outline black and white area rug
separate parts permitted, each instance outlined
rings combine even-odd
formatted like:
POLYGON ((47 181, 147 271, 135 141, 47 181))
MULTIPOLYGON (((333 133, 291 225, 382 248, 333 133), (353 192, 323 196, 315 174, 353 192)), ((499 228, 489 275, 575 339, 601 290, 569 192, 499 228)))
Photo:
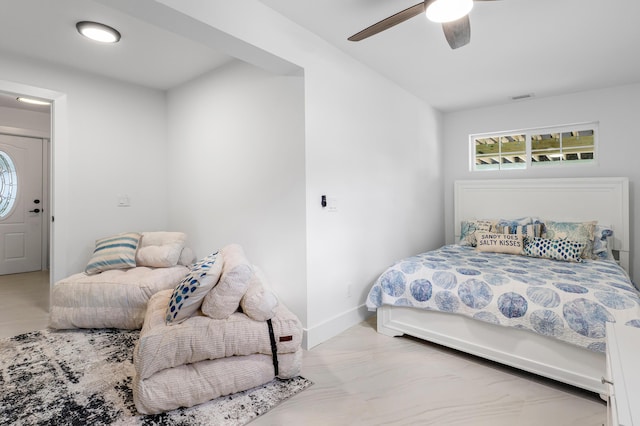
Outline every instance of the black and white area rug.
POLYGON ((275 380, 265 385, 208 402, 195 407, 175 410, 164 414, 147 416, 137 413, 133 401, 131 383, 135 372, 132 360, 134 346, 139 336, 139 331, 109 330, 38 331, 0 340, 0 425, 28 425, 33 424, 64 425, 94 425, 107 424, 130 425, 242 425, 265 413, 278 404, 311 385, 310 381, 302 377, 286 380, 275 380))

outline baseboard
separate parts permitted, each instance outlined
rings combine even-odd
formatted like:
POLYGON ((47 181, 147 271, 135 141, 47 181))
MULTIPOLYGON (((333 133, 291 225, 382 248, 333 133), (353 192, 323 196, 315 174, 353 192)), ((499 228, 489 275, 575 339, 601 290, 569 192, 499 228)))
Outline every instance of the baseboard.
POLYGON ((302 347, 305 349, 310 349, 339 334, 349 328, 365 320, 374 313, 367 310, 365 303, 326 320, 319 324, 312 327, 307 328, 303 330, 303 338, 302 347))

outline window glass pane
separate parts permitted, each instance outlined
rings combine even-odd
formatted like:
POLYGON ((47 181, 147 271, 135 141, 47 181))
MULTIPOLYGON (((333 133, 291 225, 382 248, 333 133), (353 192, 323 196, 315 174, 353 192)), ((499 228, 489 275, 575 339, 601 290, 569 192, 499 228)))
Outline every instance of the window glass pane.
POLYGON ((533 163, 540 162, 544 162, 559 161, 561 157, 561 150, 560 133, 548 133, 546 134, 532 134, 531 139, 531 147, 532 161, 533 163))
POLYGON ((500 137, 501 163, 501 169, 522 169, 526 168, 526 140, 525 135, 509 135, 500 137))
POLYGON ((564 161, 577 162, 589 162, 593 160, 594 156, 594 130, 584 130, 582 131, 578 131, 563 133, 562 144, 564 157, 564 161))
POLYGON ((0 151, 0 219, 4 218, 10 214, 14 205, 17 195, 17 177, 14 163, 11 158, 7 153, 0 151))
POLYGON ((498 170, 500 167, 500 148, 498 138, 479 138, 475 139, 475 170, 498 170))

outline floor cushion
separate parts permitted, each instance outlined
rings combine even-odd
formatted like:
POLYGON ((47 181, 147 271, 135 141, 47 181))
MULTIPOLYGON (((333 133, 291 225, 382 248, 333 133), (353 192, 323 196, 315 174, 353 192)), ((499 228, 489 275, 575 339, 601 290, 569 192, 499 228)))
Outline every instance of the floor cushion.
MULTIPOLYGON (((225 320, 213 319, 199 312, 181 323, 166 325, 165 320, 165 313, 172 291, 168 290, 159 292, 150 298, 144 323, 134 354, 134 365, 141 378, 147 378, 161 370, 203 360, 254 354, 272 355, 270 336, 267 322, 254 320, 241 312, 235 312, 225 320)), ((302 337, 302 326, 300 320, 281 302, 277 308, 276 315, 271 320, 277 347, 277 354, 294 353, 301 347, 302 337)))
POLYGON ((187 267, 180 265, 164 268, 137 267, 124 270, 110 270, 94 275, 79 273, 63 279, 55 283, 51 292, 50 327, 55 329, 96 328, 138 329, 142 327, 149 298, 158 291, 174 288, 184 277, 188 271, 187 267))
MULTIPOLYGON (((254 355, 236 356, 187 364, 159 371, 146 379, 141 379, 136 373, 132 385, 134 402, 137 410, 143 414, 157 414, 183 407, 190 407, 223 396, 253 388, 272 381, 275 377, 274 367, 271 355, 255 354, 254 355)), ((292 378, 298 375, 301 367, 302 357, 302 348, 294 353, 279 355, 279 372, 278 377, 283 379, 292 378)))
POLYGON ((134 351, 133 359, 136 372, 133 382, 133 397, 137 410, 144 414, 155 414, 181 407, 190 407, 223 396, 249 389, 269 382, 276 377, 284 379, 295 377, 300 373, 302 358, 302 325, 298 318, 281 303, 277 307, 276 315, 270 320, 278 362, 274 362, 269 324, 265 321, 256 321, 238 310, 225 319, 213 319, 198 311, 193 316, 178 324, 166 324, 164 315, 173 291, 169 290, 159 292, 150 298, 143 327, 134 351))

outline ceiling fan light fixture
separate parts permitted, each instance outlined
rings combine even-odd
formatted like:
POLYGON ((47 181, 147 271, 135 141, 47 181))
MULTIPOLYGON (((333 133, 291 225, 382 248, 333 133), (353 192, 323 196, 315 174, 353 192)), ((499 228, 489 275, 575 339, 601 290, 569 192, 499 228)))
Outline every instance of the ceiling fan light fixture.
POLYGON ((469 13, 473 7, 473 0, 432 0, 427 6, 426 11, 426 15, 428 19, 434 22, 443 23, 455 21, 461 18, 469 13))
POLYGON ((122 35, 118 31, 111 27, 100 23, 88 21, 81 21, 76 24, 77 31, 82 35, 92 40, 103 43, 115 43, 119 41, 122 35))

